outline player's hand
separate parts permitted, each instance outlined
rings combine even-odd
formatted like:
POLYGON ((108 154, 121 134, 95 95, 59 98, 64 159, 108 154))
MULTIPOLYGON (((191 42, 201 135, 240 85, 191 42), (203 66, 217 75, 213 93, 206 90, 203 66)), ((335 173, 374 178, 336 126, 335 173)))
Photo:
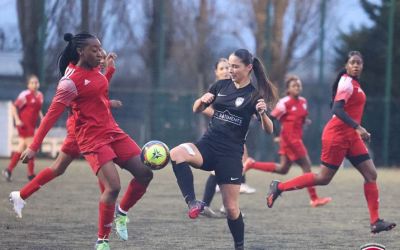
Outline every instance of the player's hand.
POLYGON ((15 120, 15 125, 18 127, 22 127, 23 126, 23 122, 19 119, 17 120, 15 120))
POLYGON ((274 142, 279 144, 281 139, 279 138, 281 137, 274 137, 273 142, 274 140, 274 142))
POLYGON ((200 99, 202 103, 206 104, 210 104, 214 99, 214 95, 210 93, 207 93, 203 95, 200 99))
POLYGON ((110 53, 106 56, 106 63, 108 67, 114 67, 115 69, 115 61, 117 57, 116 53, 112 52, 110 53))
POLYGON ((360 125, 356 127, 356 131, 364 141, 368 141, 369 143, 371 136, 371 135, 367 130, 360 125))
POLYGON ((255 107, 259 114, 261 115, 267 110, 267 106, 264 100, 265 99, 258 99, 257 102, 256 107, 255 107))
POLYGON ((36 152, 32 150, 29 148, 28 148, 23 152, 22 153, 20 157, 20 160, 22 160, 22 163, 28 163, 28 161, 34 157, 36 153, 36 152))
POLYGON ((308 118, 306 118, 305 123, 305 125, 311 125, 312 124, 312 120, 308 118))
POLYGON ((110 104, 111 108, 119 108, 123 106, 122 102, 119 100, 110 100, 110 104))

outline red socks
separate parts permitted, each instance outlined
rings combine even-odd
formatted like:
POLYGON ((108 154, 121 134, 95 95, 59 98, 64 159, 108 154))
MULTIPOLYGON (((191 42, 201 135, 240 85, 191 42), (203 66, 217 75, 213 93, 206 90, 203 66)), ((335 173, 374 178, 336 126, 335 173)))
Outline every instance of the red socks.
POLYGON ((284 191, 289 191, 299 189, 301 189, 305 187, 310 187, 315 185, 315 180, 314 182, 315 176, 315 174, 313 173, 307 173, 292 179, 288 181, 279 183, 278 188, 279 190, 284 191))
POLYGON ((98 231, 98 238, 101 239, 108 239, 111 231, 114 217, 115 205, 115 203, 107 204, 108 203, 99 202, 99 210, 98 231))
POLYGON ((276 163, 272 162, 255 162, 249 166, 248 169, 255 169, 267 172, 275 172, 276 167, 276 163))
POLYGON ((28 183, 20 190, 20 194, 21 198, 25 200, 29 197, 41 187, 53 179, 55 176, 52 169, 50 168, 46 168, 41 171, 40 171, 38 175, 28 183))
POLYGON ((376 182, 370 182, 364 184, 364 191, 365 197, 367 201, 369 211, 370 215, 370 223, 372 224, 376 222, 376 221, 379 217, 379 191, 376 182))
POLYGON ((132 207, 136 204, 136 203, 144 194, 146 192, 147 186, 144 185, 136 181, 136 179, 132 179, 119 205, 122 210, 126 212, 132 207))
POLYGON ((17 164, 20 158, 21 154, 21 152, 13 152, 11 156, 11 159, 7 169, 8 169, 8 170, 11 174, 13 170, 17 164))
POLYGON ((34 174, 34 158, 33 158, 29 160, 28 163, 28 177, 31 176, 35 175, 34 174))
POLYGON ((314 200, 318 199, 318 197, 316 193, 316 190, 314 186, 310 187, 307 187, 308 192, 310 197, 310 200, 314 201, 314 200))

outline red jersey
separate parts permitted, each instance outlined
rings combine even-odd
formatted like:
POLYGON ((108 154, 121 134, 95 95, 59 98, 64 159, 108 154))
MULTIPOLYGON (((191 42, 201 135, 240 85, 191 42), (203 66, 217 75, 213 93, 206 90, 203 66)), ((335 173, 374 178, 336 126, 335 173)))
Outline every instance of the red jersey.
POLYGON ((301 139, 303 132, 303 125, 308 115, 307 106, 307 101, 304 97, 294 98, 290 96, 285 96, 287 97, 281 98, 274 109, 271 114, 279 120, 281 124, 281 138, 286 140, 301 139))
MULTIPOLYGON (((345 100, 344 110, 353 120, 359 124, 361 124, 364 108, 366 100, 366 96, 357 80, 353 78, 346 74, 344 74, 339 81, 336 95, 334 101, 338 101, 345 100)), ((334 115, 330 121, 326 125, 324 133, 333 134, 331 133, 346 135, 355 133, 355 130, 334 115)))
POLYGON ((43 102, 43 94, 39 91, 34 92, 30 90, 23 90, 19 95, 15 101, 14 104, 17 108, 19 117, 23 123, 23 126, 28 127, 35 128, 43 102))

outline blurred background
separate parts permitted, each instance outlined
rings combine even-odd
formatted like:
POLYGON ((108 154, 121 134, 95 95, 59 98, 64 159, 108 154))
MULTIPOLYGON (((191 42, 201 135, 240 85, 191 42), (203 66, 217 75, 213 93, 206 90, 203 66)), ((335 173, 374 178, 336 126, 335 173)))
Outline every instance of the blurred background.
MULTIPOLYGON (((360 50, 364 57, 364 70, 361 80, 362 86, 367 95, 367 102, 363 124, 373 136, 369 147, 377 165, 386 166, 399 166, 400 156, 400 102, 400 0, 137 0, 133 1, 127 0, 1 0, 0 5, 0 90, 0 136, 3 144, 10 140, 10 131, 13 127, 7 109, 9 105, 26 86, 25 75, 38 74, 45 97, 44 113, 54 94, 58 80, 57 57, 66 45, 62 34, 69 32, 75 34, 85 30, 97 35, 108 52, 113 51, 119 55, 116 64, 117 70, 111 82, 110 98, 123 101, 124 108, 112 111, 119 125, 141 145, 151 139, 163 140, 171 147, 186 141, 194 141, 200 137, 208 123, 204 117, 192 113, 192 104, 214 81, 214 64, 219 57, 226 57, 237 48, 246 48, 264 61, 270 79, 279 87, 280 93, 284 95, 283 81, 287 74, 298 74, 303 82, 303 96, 308 99, 310 116, 313 123, 305 129, 304 140, 314 164, 319 164, 320 140, 323 127, 332 114, 330 110, 331 86, 338 71, 343 66, 349 50, 360 50)), ((247 143, 251 155, 258 160, 277 160, 278 145, 273 144, 272 136, 265 136, 255 121, 251 126, 247 143)), ((65 116, 56 124, 62 129, 65 125, 65 116)))

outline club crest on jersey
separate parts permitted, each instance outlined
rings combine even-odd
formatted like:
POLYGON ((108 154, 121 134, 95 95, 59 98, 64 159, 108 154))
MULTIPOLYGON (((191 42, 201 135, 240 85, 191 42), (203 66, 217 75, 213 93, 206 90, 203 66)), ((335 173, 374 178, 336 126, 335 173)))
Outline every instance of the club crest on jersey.
POLYGON ((244 100, 244 98, 242 97, 237 97, 235 101, 235 106, 238 107, 243 104, 244 100))

